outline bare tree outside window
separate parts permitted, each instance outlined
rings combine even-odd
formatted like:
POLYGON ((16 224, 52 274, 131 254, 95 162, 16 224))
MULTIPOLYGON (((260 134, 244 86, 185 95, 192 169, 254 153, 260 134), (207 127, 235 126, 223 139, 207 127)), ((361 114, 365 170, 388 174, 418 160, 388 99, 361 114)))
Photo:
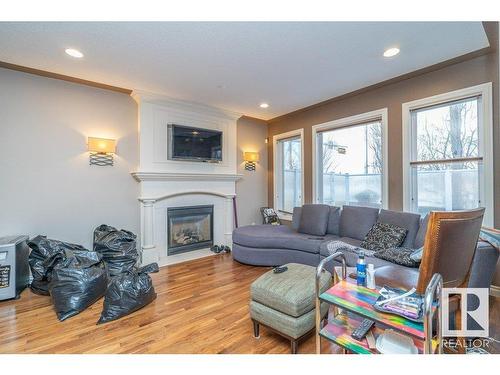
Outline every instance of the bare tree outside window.
POLYGON ((415 168, 417 175, 417 182, 415 194, 416 207, 420 213, 438 209, 455 210, 473 208, 479 206, 479 189, 478 185, 479 173, 479 166, 478 161, 461 159, 473 158, 479 156, 478 129, 478 97, 455 101, 432 107, 419 109, 412 112, 412 120, 416 136, 416 162, 426 162, 418 164, 415 168), (449 162, 454 159, 458 161, 449 162))
MULTIPOLYGON (((418 113, 417 124, 418 127, 417 132, 418 136, 417 145, 418 160, 437 160, 473 157, 478 155, 477 112, 477 100, 472 100, 459 102, 436 110, 432 109, 418 113)), ((422 169, 435 170, 440 170, 446 168, 441 164, 427 164, 422 169)), ((467 168, 474 168, 470 163, 456 163, 456 169, 467 168)))

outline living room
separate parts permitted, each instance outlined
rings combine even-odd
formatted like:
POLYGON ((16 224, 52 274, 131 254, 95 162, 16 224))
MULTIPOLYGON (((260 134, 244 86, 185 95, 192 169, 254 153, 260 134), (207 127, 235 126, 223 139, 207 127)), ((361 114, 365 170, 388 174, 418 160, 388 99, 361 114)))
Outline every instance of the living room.
POLYGON ((239 16, 162 19, 119 17, 85 18, 21 17, 16 13, 0 22, 0 167, 3 178, 0 187, 0 354, 287 354, 274 365, 295 354, 322 354, 311 358, 344 358, 343 354, 427 354, 451 354, 470 364, 470 354, 499 354, 500 262, 500 179, 499 22, 495 16, 408 20, 404 17, 324 20, 323 16, 240 20, 239 16))

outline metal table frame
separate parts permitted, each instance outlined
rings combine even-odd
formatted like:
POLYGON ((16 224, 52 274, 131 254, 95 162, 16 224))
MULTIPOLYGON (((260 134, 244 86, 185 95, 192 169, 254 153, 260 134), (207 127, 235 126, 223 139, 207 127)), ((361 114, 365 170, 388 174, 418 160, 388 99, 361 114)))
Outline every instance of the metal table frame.
MULTIPOLYGON (((437 353, 441 355, 442 351, 441 300, 441 295, 443 284, 443 280, 441 275, 437 273, 433 275, 426 289, 424 297, 424 333, 425 337, 424 342, 424 354, 430 354, 434 353, 432 342, 433 332, 433 321, 437 313, 437 338, 438 342, 437 347, 437 353), (433 309, 434 301, 436 307, 433 309)), ((322 321, 320 307, 321 303, 320 296, 320 280, 321 274, 326 268, 326 263, 340 259, 342 263, 342 280, 347 279, 347 268, 345 255, 341 252, 336 252, 321 260, 316 270, 315 291, 316 292, 315 311, 316 335, 315 339, 316 347, 316 353, 321 355, 321 339, 320 332, 322 328, 322 321)), ((332 274, 336 271, 334 268, 332 274)))

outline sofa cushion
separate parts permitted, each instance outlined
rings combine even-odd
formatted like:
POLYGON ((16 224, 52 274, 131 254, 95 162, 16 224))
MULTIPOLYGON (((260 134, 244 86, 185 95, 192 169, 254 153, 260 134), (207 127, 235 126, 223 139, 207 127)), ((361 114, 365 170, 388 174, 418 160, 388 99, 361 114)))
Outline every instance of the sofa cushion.
POLYGON ((401 212, 389 210, 381 209, 378 218, 378 222, 395 225, 406 229, 407 231, 404 242, 400 245, 409 248, 413 248, 416 236, 420 226, 420 215, 415 213, 401 212))
POLYGON ((373 255, 376 257, 402 266, 411 267, 418 267, 420 263, 416 261, 411 258, 411 254, 413 253, 414 249, 407 248, 401 247, 395 248, 390 248, 378 251, 373 255))
POLYGON ((298 231, 300 223, 300 220, 302 208, 300 207, 295 207, 293 208, 292 221, 292 229, 295 229, 293 230, 298 231))
POLYGON ((373 225, 373 227, 369 231, 362 242, 360 247, 370 250, 378 251, 381 250, 400 246, 403 242, 406 235, 407 231, 406 229, 395 225, 378 222, 373 225))
POLYGON ((332 206, 330 206, 329 218, 328 219, 327 233, 330 234, 335 235, 339 235, 339 228, 341 211, 340 207, 332 206))
POLYGON ((321 204, 307 204, 302 206, 300 218, 300 222, 298 232, 316 236, 325 236, 328 224, 328 220, 330 211, 330 206, 321 204))
POLYGON ((314 236, 295 232, 291 227, 284 225, 256 225, 254 226, 248 226, 240 227, 234 230, 232 238, 234 243, 247 247, 258 248, 292 249, 317 254, 321 243, 329 237, 327 236, 314 236))
POLYGON ((368 207, 348 206, 344 205, 341 214, 339 228, 339 235, 342 237, 348 237, 362 241, 368 232, 377 220, 379 210, 376 208, 368 207))
POLYGON ((428 213, 425 217, 420 219, 420 223, 418 231, 416 235, 413 247, 415 248, 419 248, 423 246, 425 241, 425 237, 426 235, 429 218, 429 217, 428 213))

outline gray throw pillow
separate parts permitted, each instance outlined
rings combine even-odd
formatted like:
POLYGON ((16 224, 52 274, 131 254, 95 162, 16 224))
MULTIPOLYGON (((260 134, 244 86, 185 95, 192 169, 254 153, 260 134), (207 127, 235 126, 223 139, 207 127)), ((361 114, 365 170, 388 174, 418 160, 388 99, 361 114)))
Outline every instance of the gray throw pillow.
POLYGON ((302 206, 299 225, 298 232, 318 236, 324 236, 326 233, 328 223, 328 219, 330 211, 330 206, 321 204, 307 204, 302 206))
POLYGON ((415 261, 411 258, 411 254, 416 250, 408 248, 401 247, 394 248, 390 248, 378 251, 374 255, 375 257, 400 265, 408 267, 418 267, 420 262, 415 261))
POLYGON ((369 231, 360 245, 363 248, 376 251, 382 250, 390 248, 399 247, 403 242, 405 238, 407 231, 406 229, 392 224, 377 222, 372 227, 369 231))

